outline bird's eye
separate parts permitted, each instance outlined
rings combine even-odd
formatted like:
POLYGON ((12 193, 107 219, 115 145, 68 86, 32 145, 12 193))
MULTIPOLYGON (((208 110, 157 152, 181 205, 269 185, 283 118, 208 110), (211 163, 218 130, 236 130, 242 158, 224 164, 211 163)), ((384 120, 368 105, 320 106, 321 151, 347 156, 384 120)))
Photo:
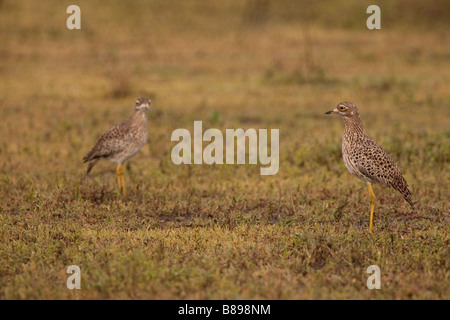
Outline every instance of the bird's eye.
POLYGON ((139 101, 137 99, 136 101, 136 105, 139 105, 139 101))
POLYGON ((340 111, 344 111, 346 108, 345 107, 341 105, 341 106, 338 107, 339 112, 340 111))

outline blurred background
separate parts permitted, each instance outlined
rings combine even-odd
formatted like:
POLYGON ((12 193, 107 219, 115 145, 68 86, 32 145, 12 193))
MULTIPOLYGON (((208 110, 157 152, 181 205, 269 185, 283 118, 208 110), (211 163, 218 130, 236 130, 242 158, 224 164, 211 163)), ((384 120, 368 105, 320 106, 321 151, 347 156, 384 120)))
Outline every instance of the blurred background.
MULTIPOLYGON (((449 43, 450 5, 449 1, 378 1, 381 11, 381 30, 367 30, 366 25, 368 1, 280 1, 256 0, 209 3, 194 0, 180 1, 78 1, 81 11, 81 30, 67 30, 66 25, 68 1, 2 1, 0 5, 0 105, 3 122, 0 141, 2 167, 5 172, 34 170, 41 165, 37 173, 72 170, 82 172, 81 158, 109 126, 130 115, 135 97, 147 95, 152 98, 150 142, 145 154, 158 165, 165 166, 171 150, 170 135, 175 128, 190 128, 195 120, 203 120, 205 129, 209 126, 220 128, 279 128, 281 132, 281 157, 288 176, 306 166, 331 168, 340 160, 340 137, 343 125, 340 119, 324 116, 323 112, 345 99, 359 105, 369 133, 403 162, 420 156, 419 166, 433 165, 434 160, 442 164, 448 160, 449 111, 450 103, 449 77, 450 47, 449 43)), ((410 175, 418 171, 408 170, 410 175)))
MULTIPOLYGON (((248 0, 212 1, 190 0, 142 1, 68 1, 0 0, 0 192, 5 200, 0 205, 4 241, 0 253, 3 281, 1 297, 54 297, 55 292, 38 292, 26 288, 33 274, 48 272, 39 266, 49 266, 64 279, 63 266, 72 262, 63 252, 79 255, 97 282, 126 287, 127 281, 102 278, 101 269, 83 250, 98 257, 115 247, 94 238, 106 229, 105 238, 118 246, 120 254, 127 251, 118 239, 129 239, 120 230, 148 230, 153 227, 224 226, 224 230, 264 225, 267 229, 254 231, 258 236, 271 226, 285 230, 288 243, 293 232, 328 235, 338 222, 336 237, 344 236, 355 220, 365 229, 368 200, 364 184, 346 171, 341 158, 342 119, 323 114, 344 100, 353 101, 359 108, 367 133, 390 153, 405 175, 420 209, 431 220, 423 229, 441 228, 431 235, 442 245, 439 235, 446 234, 443 216, 448 214, 450 171, 450 2, 446 0, 357 1, 349 0, 326 1, 248 0), (280 169, 276 176, 260 177, 258 165, 174 166, 170 159, 172 131, 180 127, 193 131, 193 120, 203 120, 203 128, 280 129, 280 169), (134 101, 141 95, 153 99, 149 116, 149 141, 141 153, 127 163, 126 177, 131 202, 118 201, 113 164, 100 161, 86 184, 81 183, 85 168, 81 160, 105 130, 132 114, 134 101), (81 7, 81 30, 66 29, 67 9, 72 3, 81 7), (367 9, 372 3, 381 7, 381 30, 366 29, 367 9), (42 253, 34 261, 32 257, 32 249, 42 253), (40 227, 45 224, 53 238, 40 227)), ((305 243, 312 248, 321 241, 295 238, 292 254, 266 258, 269 277, 259 284, 253 273, 246 274, 251 284, 230 285, 232 295, 192 285, 193 294, 159 287, 166 297, 235 297, 292 298, 297 292, 296 274, 318 268, 350 252, 363 260, 378 253, 374 245, 366 256, 358 253, 363 244, 327 259, 330 248, 320 247, 316 256, 296 243, 305 243), (312 257, 320 262, 301 265, 312 257)), ((387 231, 390 219, 410 227, 402 218, 407 206, 395 191, 379 187, 375 191, 387 231)), ((430 259, 429 283, 438 287, 445 284, 439 276, 443 261, 430 259)), ((155 266, 174 265, 173 261, 153 255, 156 249, 143 246, 144 260, 155 259, 155 266)), ((97 295, 91 290, 87 297, 108 297, 110 286, 101 286, 97 295)), ((407 293, 418 275, 402 277, 407 293)), ((52 272, 35 281, 54 283, 52 272)), ((406 264, 400 258, 390 265, 400 268, 406 264)), ((401 291, 392 291, 390 297, 405 297, 401 291)), ((237 243, 244 243, 247 236, 237 237, 237 243)), ((407 261, 416 261, 413 250, 407 261)), ((211 270, 222 268, 220 260, 211 270)), ((413 288, 412 295, 424 292, 413 288)), ((130 293, 136 284, 130 280, 130 293)), ((276 248, 260 252, 278 252, 276 248)), ((345 242, 350 246, 359 241, 345 242)))

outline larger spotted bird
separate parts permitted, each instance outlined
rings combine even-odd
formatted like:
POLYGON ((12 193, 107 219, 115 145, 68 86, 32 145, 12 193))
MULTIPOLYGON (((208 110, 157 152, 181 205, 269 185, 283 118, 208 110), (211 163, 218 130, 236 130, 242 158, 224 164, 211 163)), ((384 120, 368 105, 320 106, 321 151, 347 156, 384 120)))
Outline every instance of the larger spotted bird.
POLYGON ((82 160, 89 163, 85 176, 87 177, 93 166, 101 159, 106 159, 111 161, 117 163, 117 167, 116 171, 118 187, 126 198, 126 189, 123 174, 124 168, 123 163, 132 157, 140 151, 146 143, 148 134, 147 127, 147 114, 151 101, 145 97, 140 97, 135 102, 135 111, 133 115, 127 119, 117 124, 112 127, 102 135, 96 144, 82 160))
POLYGON ((340 102, 335 109, 326 112, 326 114, 336 114, 342 116, 345 123, 345 127, 342 142, 342 152, 344 164, 350 173, 360 179, 366 182, 369 191, 371 208, 370 213, 369 231, 372 231, 373 225, 373 217, 376 198, 372 188, 372 184, 379 183, 393 188, 402 194, 402 195, 414 211, 414 205, 408 185, 401 173, 389 154, 384 151, 377 143, 368 136, 364 130, 358 109, 355 105, 350 102, 340 102))

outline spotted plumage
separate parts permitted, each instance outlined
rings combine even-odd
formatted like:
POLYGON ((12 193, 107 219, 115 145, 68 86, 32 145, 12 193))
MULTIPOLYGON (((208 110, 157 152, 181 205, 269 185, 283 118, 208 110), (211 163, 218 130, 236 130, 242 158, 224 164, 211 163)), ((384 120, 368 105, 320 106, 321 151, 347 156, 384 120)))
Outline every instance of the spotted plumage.
POLYGON ((123 163, 127 160, 132 157, 142 149, 146 142, 148 133, 147 128, 147 111, 149 110, 150 102, 149 98, 141 97, 136 100, 135 105, 135 113, 129 118, 117 124, 112 127, 102 135, 96 144, 91 150, 82 160, 89 163, 86 173, 86 177, 94 165, 101 159, 106 159, 118 164, 116 172, 119 186, 119 189, 122 189, 124 195, 126 195, 125 186, 123 176, 123 163))
POLYGON ((366 182, 369 188, 369 192, 371 197, 371 217, 369 230, 372 230, 372 220, 375 197, 371 185, 377 183, 391 187, 400 192, 414 210, 414 206, 409 188, 407 183, 400 171, 388 153, 387 153, 373 140, 365 133, 358 109, 355 105, 350 102, 342 102, 333 110, 326 112, 326 114, 334 113, 338 114, 344 118, 345 126, 342 142, 342 151, 344 164, 351 174, 366 182))

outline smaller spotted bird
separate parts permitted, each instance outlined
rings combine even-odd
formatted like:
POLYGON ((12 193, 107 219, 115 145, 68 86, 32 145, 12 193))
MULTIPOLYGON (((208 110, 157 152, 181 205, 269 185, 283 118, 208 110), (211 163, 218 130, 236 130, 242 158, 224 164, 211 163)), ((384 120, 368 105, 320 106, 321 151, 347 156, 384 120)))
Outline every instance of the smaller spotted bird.
POLYGON ((118 164, 116 171, 118 186, 126 198, 126 191, 123 173, 124 170, 123 163, 132 157, 140 151, 146 143, 148 134, 147 123, 147 113, 149 109, 151 101, 147 97, 142 97, 135 100, 135 113, 127 119, 117 124, 112 127, 102 135, 96 144, 82 160, 89 163, 85 176, 87 176, 95 164, 101 159, 106 159, 118 164))
POLYGON ((408 185, 401 173, 389 154, 384 151, 377 143, 368 136, 364 130, 358 109, 352 102, 340 102, 335 109, 326 112, 326 114, 337 114, 343 117, 345 123, 345 127, 342 142, 342 152, 344 164, 350 173, 360 179, 366 182, 368 188, 371 201, 371 206, 369 227, 369 231, 372 231, 373 223, 373 216, 376 198, 371 185, 377 183, 392 187, 399 192, 414 210, 414 205, 408 185))

